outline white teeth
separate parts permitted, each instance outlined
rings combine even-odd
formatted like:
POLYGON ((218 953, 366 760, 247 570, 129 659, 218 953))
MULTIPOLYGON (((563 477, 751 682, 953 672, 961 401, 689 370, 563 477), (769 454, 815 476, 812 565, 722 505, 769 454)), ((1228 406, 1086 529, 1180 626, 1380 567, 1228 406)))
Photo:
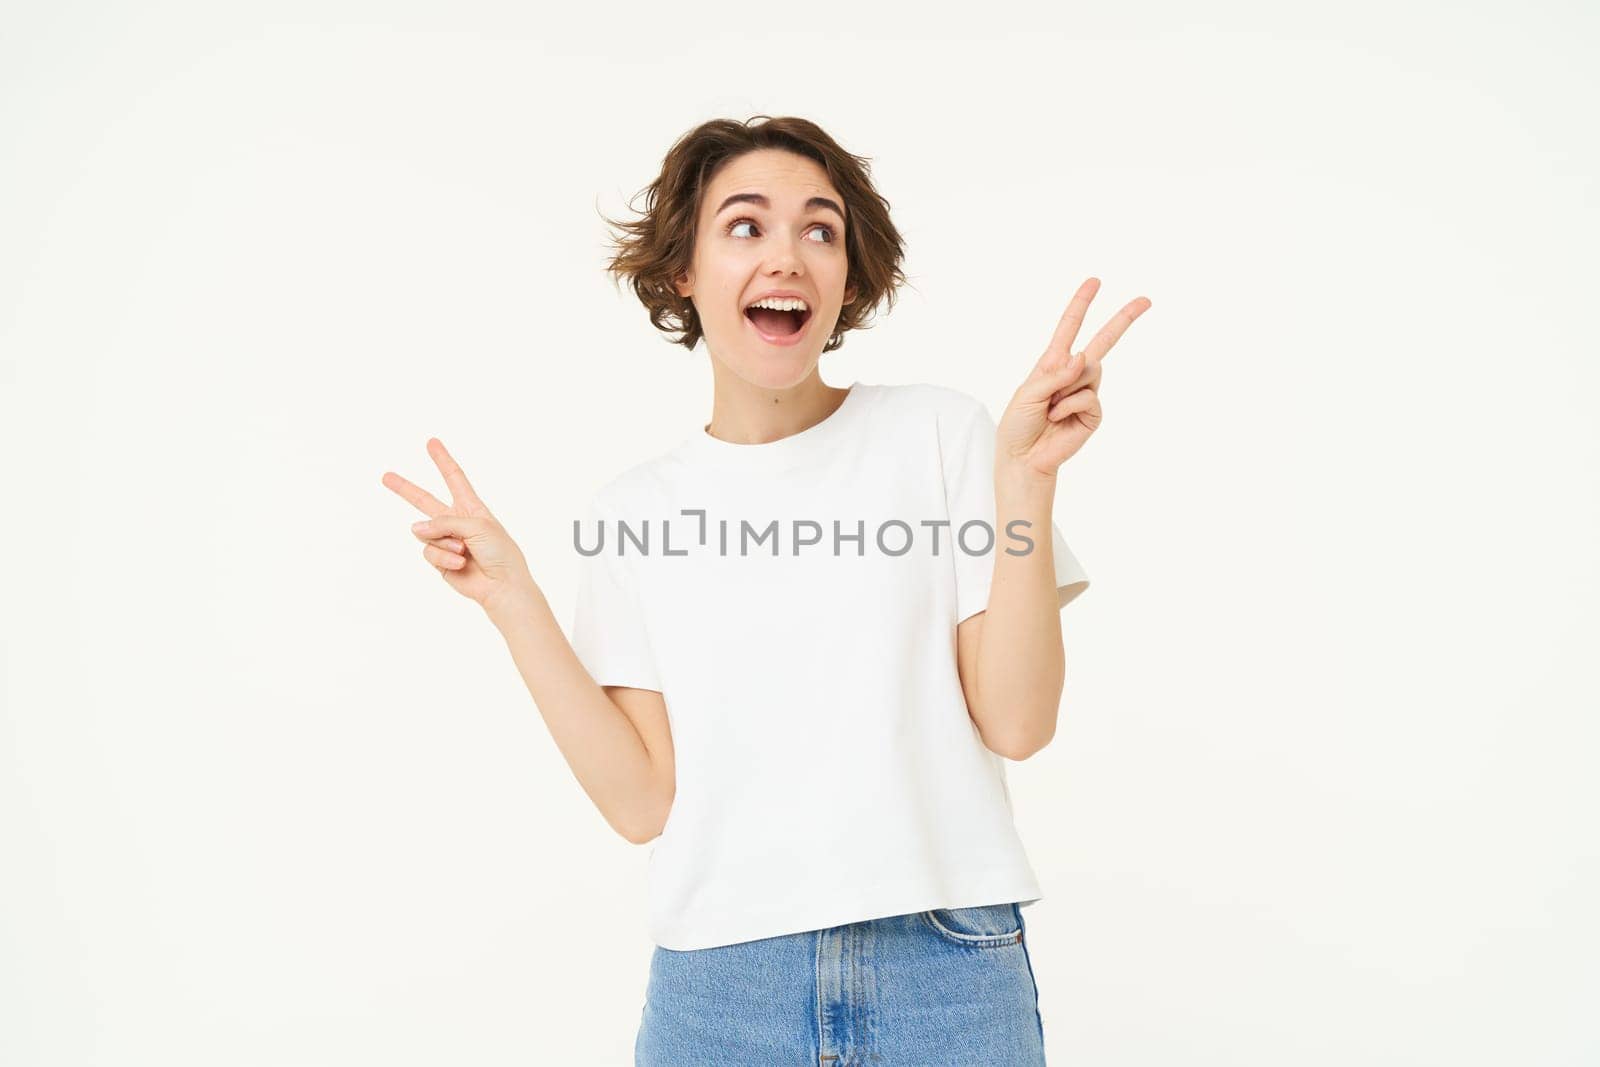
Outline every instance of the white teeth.
POLYGON ((798 298, 765 298, 748 306, 777 310, 794 311, 804 311, 808 310, 806 303, 798 298))

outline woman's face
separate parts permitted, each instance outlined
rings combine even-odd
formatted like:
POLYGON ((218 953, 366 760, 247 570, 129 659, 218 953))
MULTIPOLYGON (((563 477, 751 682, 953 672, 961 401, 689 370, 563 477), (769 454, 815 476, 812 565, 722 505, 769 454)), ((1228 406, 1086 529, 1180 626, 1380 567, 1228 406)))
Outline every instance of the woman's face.
POLYGON ((756 387, 779 389, 792 386, 810 376, 845 304, 857 295, 844 289, 849 266, 845 244, 844 199, 829 182, 823 167, 805 157, 774 148, 748 152, 725 163, 710 181, 700 207, 692 266, 677 282, 678 292, 694 303, 709 352, 735 374, 756 387), (805 312, 754 310, 749 306, 774 291, 788 292, 804 302, 805 312))

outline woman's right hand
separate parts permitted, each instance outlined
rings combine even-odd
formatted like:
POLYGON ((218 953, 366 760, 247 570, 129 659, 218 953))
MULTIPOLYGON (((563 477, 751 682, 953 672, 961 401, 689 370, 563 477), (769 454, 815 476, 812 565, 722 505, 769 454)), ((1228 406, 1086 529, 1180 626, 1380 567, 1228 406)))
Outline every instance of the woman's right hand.
POLYGON ((452 503, 447 506, 426 491, 393 472, 385 472, 381 482, 429 517, 411 527, 414 535, 424 543, 423 554, 452 588, 491 612, 514 596, 536 588, 521 550, 472 489, 460 467, 437 438, 430 438, 426 445, 451 494, 452 503))

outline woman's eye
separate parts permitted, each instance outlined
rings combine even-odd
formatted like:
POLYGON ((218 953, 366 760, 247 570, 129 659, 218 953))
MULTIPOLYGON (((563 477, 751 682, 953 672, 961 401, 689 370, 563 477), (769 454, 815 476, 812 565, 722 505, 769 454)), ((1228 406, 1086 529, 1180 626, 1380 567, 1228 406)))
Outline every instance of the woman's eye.
MULTIPOLYGON (((756 226, 752 219, 737 219, 728 226, 727 233, 731 236, 745 236, 737 232, 740 227, 749 226, 756 226)), ((827 239, 817 243, 831 244, 835 242, 837 237, 832 227, 825 224, 818 224, 809 232, 822 231, 827 234, 827 239)))

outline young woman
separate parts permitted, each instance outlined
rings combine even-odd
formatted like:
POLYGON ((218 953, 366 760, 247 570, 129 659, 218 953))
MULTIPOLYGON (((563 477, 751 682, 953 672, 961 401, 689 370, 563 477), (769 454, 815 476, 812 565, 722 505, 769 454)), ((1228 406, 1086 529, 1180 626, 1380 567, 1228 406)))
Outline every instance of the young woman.
POLYGON ((760 117, 703 123, 672 145, 639 219, 621 225, 610 270, 629 281, 656 326, 690 349, 704 339, 714 376, 710 421, 672 449, 626 470, 598 490, 574 538, 585 565, 569 643, 519 551, 436 438, 427 445, 453 496, 449 506, 392 472, 383 482, 430 517, 412 527, 428 562, 496 622, 559 749, 607 821, 631 842, 650 843, 652 958, 635 1054, 639 1064, 1041 1064, 1044 1038, 1021 909, 1042 896, 1013 824, 1003 758, 1024 760, 1051 740, 1065 675, 1059 610, 1089 583, 1051 518, 1057 471, 1100 424, 1101 359, 1150 301, 1133 300, 1079 352, 1072 349, 1098 281, 1082 284, 997 424, 975 398, 939 384, 824 384, 818 363, 901 285, 901 240, 865 164, 808 120, 760 117))

